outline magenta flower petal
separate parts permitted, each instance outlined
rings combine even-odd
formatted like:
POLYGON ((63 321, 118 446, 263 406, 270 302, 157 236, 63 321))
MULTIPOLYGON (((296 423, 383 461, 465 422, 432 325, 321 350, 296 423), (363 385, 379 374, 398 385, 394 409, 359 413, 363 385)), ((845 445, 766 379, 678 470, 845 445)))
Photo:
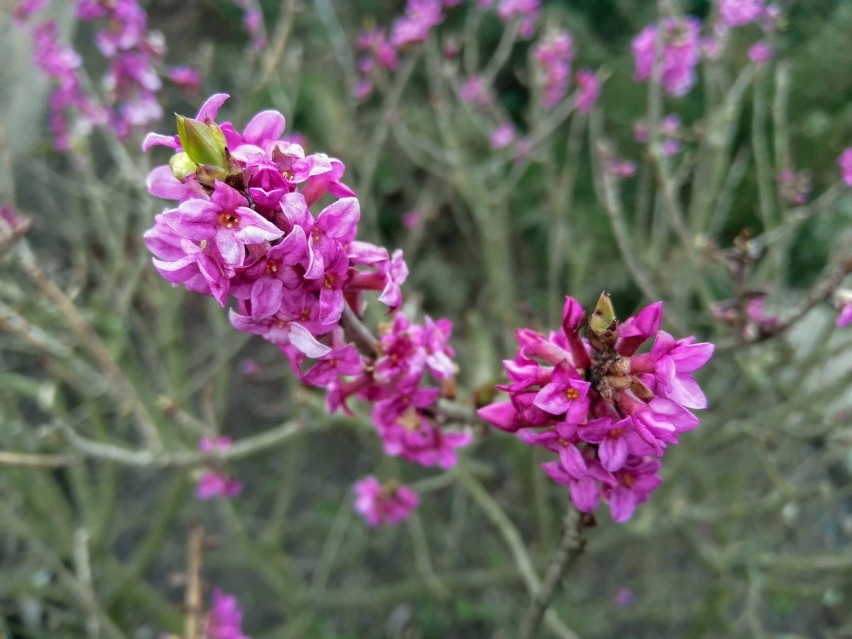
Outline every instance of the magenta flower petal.
POLYGON ((195 119, 204 122, 209 118, 213 120, 217 117, 219 109, 229 97, 229 94, 219 93, 211 96, 203 103, 198 112, 195 119))
POLYGON ((286 127, 286 121, 284 117, 280 112, 273 110, 267 110, 259 113, 250 120, 243 131, 243 137, 247 143, 260 146, 265 140, 275 140, 281 137, 286 127))
POLYGON ((331 348, 321 343, 304 327, 298 323, 294 322, 290 324, 289 339, 291 344, 307 356, 311 358, 318 358, 330 352, 331 348))

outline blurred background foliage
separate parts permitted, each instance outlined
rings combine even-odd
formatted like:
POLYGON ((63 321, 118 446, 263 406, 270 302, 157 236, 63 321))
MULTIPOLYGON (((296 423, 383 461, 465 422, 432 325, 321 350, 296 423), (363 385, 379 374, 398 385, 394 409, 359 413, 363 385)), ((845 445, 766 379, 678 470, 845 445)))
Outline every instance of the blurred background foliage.
MULTIPOLYGON (((27 39, 1 18, 3 65, 0 101, 5 126, 4 197, 36 220, 28 237, 34 256, 29 265, 16 250, 0 255, 0 449, 59 456, 48 469, 0 464, 0 638, 151 637, 181 629, 187 530, 199 520, 208 534, 204 578, 237 595, 246 612, 245 631, 254 638, 511 637, 530 599, 502 534, 477 497, 477 486, 510 517, 540 574, 556 541, 567 496, 537 469, 544 458, 506 435, 481 428, 459 471, 444 476, 384 457, 365 413, 355 418, 326 417, 320 396, 298 386, 275 348, 235 332, 216 303, 173 289, 156 275, 140 237, 162 205, 145 192, 144 177, 154 160, 96 133, 76 159, 53 154, 44 131, 45 82, 32 71, 27 39), (247 487, 234 502, 200 503, 193 498, 194 469, 140 458, 131 464, 72 445, 69 428, 98 443, 142 452, 139 423, 151 420, 169 452, 192 451, 199 436, 221 431, 238 439, 296 422, 302 428, 275 447, 228 465, 247 487), (368 472, 413 483, 424 499, 413 519, 399 528, 373 531, 352 514, 351 483, 368 472)), ((699 288, 716 302, 733 296, 726 269, 695 243, 694 251, 656 236, 637 216, 645 165, 621 186, 627 221, 642 260, 682 328, 723 346, 701 377, 711 403, 700 428, 665 456, 663 485, 629 523, 615 526, 603 511, 553 608, 581 637, 852 637, 852 414, 850 337, 833 329, 834 309, 819 304, 785 337, 736 347, 730 329, 714 324, 699 288)), ((471 389, 500 380, 499 360, 509 356, 510 332, 515 326, 549 327, 565 293, 588 304, 607 288, 623 317, 651 300, 637 287, 623 261, 595 184, 594 140, 583 134, 576 156, 566 155, 567 123, 561 126, 509 192, 501 215, 475 210, 477 172, 491 157, 487 139, 456 106, 447 111, 453 139, 470 163, 470 181, 454 167, 417 162, 398 122, 413 135, 446 145, 434 112, 443 106, 440 62, 421 60, 398 104, 379 94, 360 104, 350 94, 356 32, 370 23, 387 24, 404 9, 401 2, 319 0, 299 2, 286 47, 266 82, 258 85, 263 59, 247 50, 238 8, 224 0, 153 0, 147 4, 152 26, 165 32, 172 59, 200 66, 205 75, 202 96, 169 95, 165 110, 192 115, 205 95, 219 90, 234 94, 224 113, 238 125, 259 109, 276 108, 309 140, 306 146, 341 158, 365 208, 365 239, 404 248, 411 268, 406 295, 430 315, 453 318, 463 388, 471 389), (552 296, 553 214, 546 194, 550 169, 577 160, 556 302, 552 296), (492 222, 508 237, 505 259, 489 257, 492 222), (402 214, 417 209, 425 221, 412 231, 403 227, 402 214)), ((815 195, 837 183, 836 156, 852 142, 852 6, 846 0, 784 2, 785 23, 768 83, 778 67, 789 68, 787 122, 795 169, 809 171, 815 195)), ((600 127, 619 155, 643 161, 631 127, 645 113, 647 88, 634 82, 629 40, 658 14, 654 3, 637 0, 544 1, 544 19, 572 31, 580 65, 606 73, 600 127)), ((846 192, 834 196, 827 211, 796 225, 773 256, 755 264, 753 286, 765 289, 771 312, 794 308, 849 242, 852 199, 846 192)), ((730 194, 731 208, 704 246, 728 248, 743 229, 762 234, 757 175, 751 163, 730 194)), ((525 126, 531 95, 524 70, 530 47, 521 42, 494 81, 501 105, 520 129, 525 126)), ((697 140, 707 123, 706 85, 667 105, 697 140)), ((752 147, 752 87, 735 125, 728 163, 752 147)), ((56 10, 81 53, 91 47, 91 34, 62 7, 56 10)), ((483 23, 479 43, 484 61, 500 39, 501 25, 493 15, 483 23)), ((733 69, 743 66, 755 33, 736 33, 729 56, 733 69)), ((283 4, 263 1, 269 31, 277 30, 283 4)), ((707 18, 710 2, 679 4, 681 11, 707 18)), ((442 27, 442 35, 464 25, 464 6, 442 27)), ((686 203, 693 194, 687 178, 677 191, 686 203)), ((508 163, 490 179, 498 183, 512 171, 508 163)))

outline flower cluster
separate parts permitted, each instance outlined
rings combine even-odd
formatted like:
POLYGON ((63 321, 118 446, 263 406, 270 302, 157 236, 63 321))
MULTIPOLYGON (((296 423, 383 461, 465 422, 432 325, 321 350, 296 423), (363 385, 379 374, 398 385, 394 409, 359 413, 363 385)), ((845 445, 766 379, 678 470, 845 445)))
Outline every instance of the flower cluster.
POLYGON ((92 128, 106 124, 109 115, 93 100, 84 91, 79 70, 82 64, 82 59, 74 50, 60 42, 57 25, 54 20, 49 20, 33 28, 32 35, 35 64, 45 75, 57 84, 49 96, 49 126, 53 139, 54 149, 67 152, 71 147, 75 137, 86 135, 92 128), (70 113, 75 113, 77 117, 72 128, 69 117, 70 113))
POLYGON ((300 368, 302 357, 291 348, 285 350, 305 384, 326 388, 329 410, 347 409, 347 400, 354 396, 373 404, 372 420, 383 443, 385 453, 428 467, 435 466, 446 469, 457 463, 456 449, 468 445, 472 440, 471 433, 445 431, 434 408, 446 389, 451 389, 456 370, 453 351, 448 342, 452 332, 452 323, 445 319, 434 321, 427 317, 422 325, 412 324, 403 312, 398 312, 392 322, 381 326, 373 358, 364 358, 352 344, 342 343, 302 374, 300 368))
POLYGON ((397 524, 407 518, 410 514, 419 505, 419 497, 410 487, 398 485, 394 482, 389 482, 382 484, 373 476, 369 476, 355 483, 354 488, 356 499, 354 506, 356 512, 364 518, 370 526, 374 527, 397 524))
POLYGON ((540 10, 540 0, 500 0, 497 10, 498 15, 502 21, 507 22, 514 20, 519 20, 518 33, 523 39, 531 39, 535 33, 536 25, 540 10))
POLYGON ((97 31, 95 39, 99 51, 110 62, 103 81, 108 103, 111 107, 110 123, 119 139, 127 139, 135 128, 159 121, 162 117, 162 109, 156 97, 162 85, 157 68, 165 54, 165 40, 160 32, 148 30, 146 13, 135 0, 80 0, 77 7, 77 16, 84 21, 102 20, 105 24, 97 31))
POLYGON ((646 26, 632 41, 632 49, 635 61, 635 79, 640 82, 652 79, 658 39, 662 49, 660 53, 660 81, 667 94, 676 97, 682 96, 689 92, 696 81, 695 69, 700 59, 701 43, 700 36, 701 22, 693 17, 678 18, 666 17, 659 24, 646 26))
MULTIPOLYGON (((160 67, 165 54, 165 43, 162 33, 147 29, 147 15, 136 0, 77 0, 76 16, 82 21, 98 21, 100 27, 95 34, 95 44, 109 64, 102 82, 104 107, 84 90, 80 74, 82 59, 76 51, 60 42, 55 21, 49 20, 38 25, 32 31, 35 65, 58 85, 50 95, 50 126, 56 150, 69 151, 76 138, 83 137, 96 127, 110 127, 119 139, 127 139, 136 128, 161 120, 163 111, 156 97, 162 86, 160 67)), ((181 89, 193 90, 200 85, 200 78, 195 70, 188 67, 176 67, 165 72, 181 89)), ((20 4, 15 15, 18 24, 23 24, 32 14, 46 6, 48 0, 28 1, 20 4)))
POLYGON ((766 11, 763 0, 719 0, 719 17, 723 25, 730 27, 739 27, 756 21, 762 17, 766 11))
POLYGON ((494 403, 478 410, 480 416, 501 430, 514 433, 527 444, 541 446, 559 455, 559 460, 542 464, 543 470, 554 480, 568 487, 573 504, 582 512, 592 512, 601 498, 608 502, 614 521, 626 521, 659 483, 660 460, 667 446, 678 443, 679 434, 699 426, 699 420, 690 410, 707 407, 704 394, 691 375, 712 357, 713 344, 696 342, 692 337, 676 340, 661 329, 662 302, 654 303, 623 322, 617 322, 608 297, 603 294, 588 321, 587 337, 580 336, 587 318, 581 306, 572 297, 565 300, 562 329, 545 336, 529 329, 519 329, 516 334, 520 349, 514 359, 503 362, 510 383, 498 388, 509 393, 510 401, 494 403), (639 353, 639 347, 650 338, 655 339, 649 352, 639 353))
POLYGON ((837 160, 841 175, 841 178, 847 186, 852 187, 852 147, 850 147, 843 150, 843 151, 839 156, 837 160))
POLYGON ((382 71, 394 71, 398 68, 400 52, 406 48, 426 40, 432 30, 444 21, 446 10, 458 4, 459 0, 407 0, 404 15, 396 19, 388 32, 384 29, 376 27, 360 32, 355 48, 359 51, 358 68, 359 77, 354 90, 356 97, 364 99, 372 93, 377 75, 382 71))
POLYGON ((557 30, 549 33, 534 47, 533 57, 539 66, 541 74, 542 95, 541 100, 542 106, 549 109, 557 105, 567 94, 571 71, 571 65, 574 57, 573 40, 568 32, 557 30))
POLYGON ((220 588, 214 588, 212 595, 212 605, 204 624, 204 639, 250 639, 243 633, 241 628, 243 613, 235 597, 225 593, 220 588))
POLYGON ((234 0, 234 4, 243 11, 243 26, 250 39, 250 47, 257 52, 267 44, 266 31, 263 16, 259 0, 234 0))
POLYGON ((598 100, 601 94, 601 82, 596 73, 587 69, 583 69, 578 71, 576 75, 577 88, 576 106, 579 111, 583 113, 587 113, 591 112, 598 100))
POLYGON ((355 239, 361 209, 352 191, 341 182, 344 164, 323 154, 306 155, 302 147, 283 138, 285 119, 278 111, 265 111, 255 116, 240 133, 229 121, 218 125, 214 119, 228 95, 216 94, 203 105, 195 119, 178 116, 178 136, 148 134, 142 148, 165 146, 175 151, 168 166, 156 167, 148 177, 148 189, 155 196, 178 201, 178 205, 156 216, 154 227, 144 234, 156 268, 167 281, 215 299, 223 306, 233 297, 230 320, 236 329, 261 336, 281 348, 305 383, 327 389, 329 408, 347 410, 347 398, 356 396, 374 404, 373 417, 387 453, 424 465, 447 468, 456 463, 455 449, 470 442, 469 434, 443 432, 434 410, 442 388, 428 382, 449 383, 456 371, 448 341, 453 327, 449 321, 426 319, 422 326, 413 324, 399 311, 376 339, 368 337, 360 350, 346 339, 342 323, 346 307, 356 322, 365 291, 378 291, 378 300, 394 311, 402 304, 401 286, 409 274, 402 253, 355 239), (314 215, 319 200, 332 201, 314 215), (302 373, 307 358, 317 361, 302 373))

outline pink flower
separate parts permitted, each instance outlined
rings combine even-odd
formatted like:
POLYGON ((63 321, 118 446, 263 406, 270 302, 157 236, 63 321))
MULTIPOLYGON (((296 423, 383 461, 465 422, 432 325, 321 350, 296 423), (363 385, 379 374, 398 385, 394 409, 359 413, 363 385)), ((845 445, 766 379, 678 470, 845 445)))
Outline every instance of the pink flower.
POLYGON ((195 68, 187 66, 177 66, 169 69, 167 77, 182 90, 191 93, 198 91, 201 87, 202 81, 201 75, 195 68))
POLYGON ((284 233, 270 222, 248 207, 248 201, 236 190, 217 179, 210 200, 194 199, 183 202, 178 208, 169 210, 163 214, 163 221, 183 237, 194 242, 205 242, 215 245, 225 264, 232 266, 242 266, 245 260, 245 250, 248 245, 272 241, 281 237, 284 233))
POLYGON ((400 48, 426 40, 431 30, 443 21, 443 9, 441 0, 407 0, 405 15, 395 21, 392 30, 390 40, 394 47, 400 48))
POLYGON ((669 17, 662 20, 659 24, 648 26, 633 39, 632 46, 636 66, 635 77, 636 81, 646 81, 652 78, 653 73, 659 29, 663 30, 660 40, 662 49, 660 57, 662 86, 669 95, 679 97, 689 92, 696 82, 695 68, 700 58, 700 23, 696 18, 690 17, 679 19, 669 17))
POLYGON ((205 471, 199 478, 195 496, 200 500, 205 501, 218 496, 227 499, 240 495, 243 489, 242 483, 235 479, 231 478, 226 475, 212 471, 205 471))
POLYGON ((462 101, 477 106, 486 106, 490 104, 492 100, 487 87, 482 77, 478 75, 473 75, 464 82, 459 90, 459 95, 462 101))
POLYGON ((503 22, 508 22, 514 19, 519 19, 519 35, 525 39, 529 39, 534 35, 536 24, 540 10, 540 0, 500 0, 497 11, 498 15, 503 22))
POLYGON ((203 630, 205 639, 250 639, 242 633, 241 626, 243 613, 234 596, 225 593, 217 587, 213 589, 211 608, 205 621, 203 630))
POLYGON ((571 72, 571 64, 574 58, 573 41, 571 35, 564 31, 552 31, 534 47, 533 57, 540 69, 542 89, 542 106, 546 108, 552 108, 562 100, 567 93, 571 72))
POLYGON ((841 311, 836 319, 836 326, 839 328, 844 328, 852 324, 852 290, 842 289, 836 291, 834 297, 835 303, 841 311))
POLYGON ((423 221, 423 217, 417 210, 412 210, 403 214, 401 222, 404 228, 411 230, 422 225, 423 221))
POLYGON ((636 166, 634 162, 626 160, 613 159, 607 164, 606 169, 608 172, 619 178, 625 178, 633 176, 636 171, 636 166))
POLYGON ((724 25, 730 27, 737 27, 746 25, 759 19, 764 13, 765 9, 763 0, 719 0, 719 17, 724 25))
POLYGON ((840 168, 842 180, 846 183, 847 186, 852 187, 852 147, 850 147, 845 149, 839 156, 837 161, 840 168))
POLYGON ((567 487, 574 505, 583 512, 592 512, 601 498, 609 502, 614 521, 626 521, 657 485, 659 463, 651 458, 662 456, 667 446, 678 443, 678 435, 696 427, 699 422, 689 409, 704 408, 708 404, 692 374, 711 357, 714 345, 687 338, 678 340, 659 330, 662 319, 662 303, 654 303, 619 324, 607 297, 603 295, 591 317, 587 338, 580 335, 586 316, 577 301, 566 297, 561 330, 545 336, 525 328, 516 332, 519 349, 515 359, 503 361, 510 384, 496 387, 508 393, 510 402, 499 401, 479 409, 478 416, 503 431, 512 432, 527 445, 540 446, 559 455, 559 462, 547 462, 541 467, 555 481, 567 487), (653 338, 655 343, 649 352, 637 353, 644 342, 653 338))
POLYGON ((356 494, 355 511, 365 519, 371 527, 395 525, 406 519, 419 503, 419 497, 413 490, 406 486, 399 485, 394 482, 389 482, 383 485, 373 476, 369 476, 355 483, 354 488, 356 494))
POLYGON ((491 149, 500 149, 511 145, 515 138, 515 127, 509 122, 502 122, 493 129, 490 138, 491 149))
POLYGON ((764 41, 759 41, 750 47, 748 51, 748 56, 751 61, 759 65, 764 64, 770 60, 773 55, 773 51, 770 45, 764 41))
POLYGON ((587 113, 591 112, 600 96, 602 90, 600 81, 596 73, 590 70, 583 69, 577 72, 576 79, 578 90, 576 101, 577 108, 580 112, 587 113))
POLYGON ((32 15, 47 6, 48 0, 20 0, 15 6, 12 11, 13 24, 18 27, 22 27, 32 15))

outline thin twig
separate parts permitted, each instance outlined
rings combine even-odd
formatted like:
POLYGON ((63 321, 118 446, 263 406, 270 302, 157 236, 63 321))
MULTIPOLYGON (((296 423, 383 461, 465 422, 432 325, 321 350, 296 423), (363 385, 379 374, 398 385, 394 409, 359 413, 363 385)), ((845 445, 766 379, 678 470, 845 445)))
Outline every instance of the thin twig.
POLYGON ((64 454, 33 454, 10 451, 0 451, 0 465, 43 468, 58 468, 72 465, 81 461, 82 457, 78 455, 64 454))
POLYGON ((375 359, 378 354, 378 340, 358 317, 348 304, 345 303, 341 320, 341 325, 343 326, 346 337, 352 341, 361 354, 371 359, 375 359))
POLYGON ((563 520, 563 532, 561 541, 547 569, 543 583, 533 599, 521 625, 519 639, 533 639, 544 615, 553 599, 562 576, 567 566, 584 551, 585 540, 582 536, 583 522, 581 514, 572 506, 567 510, 563 520))
POLYGON ((202 593, 203 587, 202 575, 204 532, 202 526, 196 523, 191 527, 188 544, 189 554, 189 564, 184 603, 185 609, 184 639, 200 639, 203 613, 202 593))
MULTIPOLYGON (((459 480, 460 485, 467 491, 499 531, 510 551, 520 574, 530 595, 535 596, 542 586, 531 558, 526 549, 520 533, 500 506, 488 493, 482 485, 460 464, 454 468, 453 473, 459 480)), ((548 627, 563 639, 579 639, 577 634, 565 625, 553 610, 545 612, 545 616, 548 627)))
POLYGON ((78 337, 102 370, 111 380, 116 394, 128 404, 135 418, 140 435, 149 448, 160 449, 162 442, 156 424, 134 387, 99 336, 82 316, 73 302, 43 271, 26 241, 20 241, 16 247, 21 267, 47 299, 52 302, 70 328, 78 337))
POLYGON ((203 465, 219 461, 227 461, 245 458, 273 448, 304 431, 303 425, 293 420, 278 427, 240 440, 228 449, 207 453, 196 451, 184 451, 171 453, 158 450, 144 450, 138 451, 123 447, 94 441, 80 435, 67 424, 59 424, 60 428, 70 445, 85 456, 133 467, 154 468, 183 468, 203 465))

